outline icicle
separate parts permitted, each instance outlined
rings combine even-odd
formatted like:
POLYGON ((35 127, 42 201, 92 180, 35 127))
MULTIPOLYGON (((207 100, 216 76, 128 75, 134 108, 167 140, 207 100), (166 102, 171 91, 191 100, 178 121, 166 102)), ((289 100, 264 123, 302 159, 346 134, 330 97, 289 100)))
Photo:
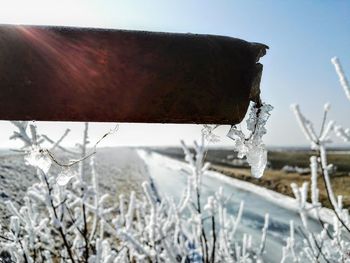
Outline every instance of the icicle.
POLYGON ((265 133, 266 135, 266 130, 265 126, 268 119, 273 108, 271 105, 263 103, 261 107, 257 107, 255 103, 251 108, 249 117, 247 121, 247 129, 251 132, 250 137, 246 139, 242 131, 233 125, 227 135, 230 138, 235 141, 234 150, 238 152, 238 157, 241 158, 246 157, 248 162, 251 167, 251 172, 254 177, 259 178, 262 176, 267 163, 267 152, 263 143, 262 138, 265 133))

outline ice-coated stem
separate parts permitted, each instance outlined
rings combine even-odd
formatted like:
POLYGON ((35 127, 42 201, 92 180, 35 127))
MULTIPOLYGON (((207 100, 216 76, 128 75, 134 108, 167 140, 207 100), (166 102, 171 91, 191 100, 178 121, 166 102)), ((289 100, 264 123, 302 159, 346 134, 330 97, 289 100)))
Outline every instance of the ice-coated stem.
POLYGON ((337 57, 333 57, 331 60, 335 68, 337 74, 339 78, 340 83, 345 93, 346 97, 350 100, 350 86, 348 81, 346 77, 339 59, 337 57))

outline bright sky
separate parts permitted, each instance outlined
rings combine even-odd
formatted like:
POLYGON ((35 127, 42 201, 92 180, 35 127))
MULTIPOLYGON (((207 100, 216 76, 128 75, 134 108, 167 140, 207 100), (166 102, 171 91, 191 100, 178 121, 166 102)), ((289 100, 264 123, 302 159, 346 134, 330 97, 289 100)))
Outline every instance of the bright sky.
MULTIPOLYGON (((185 0, 175 1, 149 0, 145 1, 89 0, 74 1, 68 0, 55 1, 51 0, 24 1, 14 0, 6 1, 0 0, 0 23, 59 25, 114 28, 156 31, 185 32, 227 35, 251 41, 265 43, 271 47, 263 60, 264 72, 261 86, 263 99, 275 107, 268 126, 268 133, 265 138, 266 145, 305 145, 306 141, 301 132, 289 107, 290 103, 299 103, 303 111, 311 120, 315 120, 316 128, 320 123, 323 104, 330 101, 332 107, 330 117, 343 126, 350 127, 350 103, 345 97, 329 59, 335 55, 339 57, 350 79, 350 1, 237 1, 185 0)), ((119 132, 105 141, 102 145, 153 145, 176 144, 181 137, 188 141, 198 138, 201 127, 193 125, 161 125, 121 124, 119 132)), ((73 144, 80 139, 83 125, 79 123, 70 124, 38 123, 39 129, 54 138, 58 138, 67 126, 73 131, 66 143, 73 144)), ((11 125, 6 122, 0 122, 0 143, 2 147, 10 146, 8 139, 11 133, 11 125)), ((91 124, 92 141, 111 128, 114 124, 91 124)), ((224 127, 219 132, 223 137, 228 127, 224 127)), ((223 139, 223 143, 230 142, 223 139)))

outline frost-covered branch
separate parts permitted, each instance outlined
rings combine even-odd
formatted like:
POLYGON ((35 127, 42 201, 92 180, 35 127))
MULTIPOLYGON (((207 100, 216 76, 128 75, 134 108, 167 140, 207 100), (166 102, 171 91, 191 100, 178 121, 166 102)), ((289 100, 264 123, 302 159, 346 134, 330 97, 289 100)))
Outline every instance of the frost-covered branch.
MULTIPOLYGON (((95 169, 94 156, 90 156, 90 162, 83 156, 89 156, 87 148, 88 142, 88 125, 85 125, 83 142, 80 146, 81 155, 78 172, 71 166, 58 165, 53 156, 38 143, 42 138, 34 127, 28 135, 23 124, 23 138, 29 138, 25 159, 27 164, 35 167, 38 171, 37 176, 39 181, 28 189, 23 206, 18 209, 9 201, 8 208, 12 215, 10 231, 1 231, 0 245, 9 252, 15 261, 23 261, 54 262, 59 259, 65 262, 221 262, 248 262, 258 257, 261 263, 264 252, 268 221, 266 216, 260 244, 254 246, 250 235, 244 234, 242 239, 236 235, 243 212, 243 201, 236 217, 228 214, 226 205, 228 199, 221 188, 214 194, 209 197, 206 203, 202 199, 202 178, 208 171, 210 164, 205 162, 206 150, 204 143, 208 140, 203 131, 202 144, 194 143, 193 151, 183 141, 182 143, 189 169, 188 182, 181 198, 176 203, 170 196, 161 196, 158 192, 155 183, 151 180, 143 184, 143 195, 138 199, 133 191, 128 199, 121 194, 117 207, 108 207, 105 201, 111 197, 101 192, 98 175, 95 169), (51 168, 56 164, 61 171, 54 173, 51 168), (85 173, 88 169, 91 173, 91 180, 85 173)), ((55 148, 59 149, 58 145, 63 140, 59 139, 55 148)))
MULTIPOLYGON (((307 245, 299 255, 296 254, 293 238, 291 232, 291 238, 287 240, 287 244, 283 251, 283 257, 282 262, 284 262, 288 256, 292 255, 295 261, 301 262, 303 252, 311 262, 319 261, 320 256, 326 262, 347 262, 346 254, 350 247, 348 236, 350 232, 349 215, 348 210, 342 208, 342 196, 336 196, 333 190, 329 171, 331 166, 327 161, 327 152, 326 147, 331 142, 330 135, 334 131, 336 135, 345 141, 349 141, 350 136, 348 129, 344 129, 333 121, 329 121, 326 125, 327 116, 330 109, 329 103, 325 104, 321 127, 319 135, 316 134, 312 123, 302 114, 298 105, 292 105, 292 109, 303 132, 310 144, 312 149, 316 151, 316 156, 310 157, 311 179, 311 200, 312 204, 311 208, 306 209, 306 204, 308 196, 308 185, 305 181, 303 186, 299 188, 296 184, 292 184, 293 193, 299 204, 299 211, 303 224, 303 229, 299 229, 304 236, 304 243, 307 245), (323 223, 320 217, 319 221, 322 229, 320 233, 315 233, 309 229, 307 221, 307 210, 314 210, 319 218, 321 205, 319 198, 318 178, 319 172, 325 185, 328 200, 334 212, 333 232, 329 229, 328 224, 323 223), (344 238, 346 234, 347 238, 344 238)), ((346 96, 350 99, 349 85, 338 59, 333 57, 332 62, 335 67, 346 96)), ((294 225, 291 222, 291 230, 294 225)))
POLYGON ((350 100, 350 86, 347 78, 346 77, 339 59, 337 57, 333 57, 331 60, 335 68, 337 74, 339 78, 340 83, 345 93, 346 97, 350 100))

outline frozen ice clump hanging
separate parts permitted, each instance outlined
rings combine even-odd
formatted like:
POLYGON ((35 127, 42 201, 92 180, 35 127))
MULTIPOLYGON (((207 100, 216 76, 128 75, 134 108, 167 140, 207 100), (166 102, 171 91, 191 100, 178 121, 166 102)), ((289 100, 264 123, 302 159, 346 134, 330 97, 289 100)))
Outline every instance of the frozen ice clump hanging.
POLYGON ((64 168, 59 174, 56 180, 57 184, 60 186, 64 186, 68 184, 71 180, 72 179, 77 176, 76 173, 68 168, 64 168))
POLYGON ((263 135, 266 134, 266 130, 265 126, 268 119, 273 108, 270 104, 263 103, 259 106, 254 102, 251 107, 249 117, 247 120, 247 129, 249 130, 250 134, 248 138, 246 138, 242 130, 235 125, 232 126, 227 135, 230 138, 234 141, 234 149, 238 154, 238 158, 242 158, 246 157, 247 161, 251 167, 251 173, 254 177, 259 178, 262 176, 267 163, 267 150, 266 150, 262 140, 263 135))
POLYGON ((40 169, 45 173, 47 173, 49 170, 51 166, 51 160, 46 152, 38 146, 37 145, 33 145, 27 156, 25 157, 25 161, 27 165, 30 165, 40 169))

